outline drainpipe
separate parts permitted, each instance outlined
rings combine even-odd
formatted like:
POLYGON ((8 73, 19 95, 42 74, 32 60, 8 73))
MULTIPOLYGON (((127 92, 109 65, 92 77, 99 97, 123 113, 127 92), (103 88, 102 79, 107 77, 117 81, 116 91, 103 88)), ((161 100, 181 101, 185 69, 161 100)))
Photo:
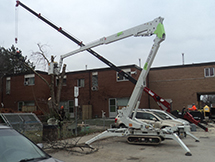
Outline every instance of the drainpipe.
POLYGON ((90 70, 88 74, 89 76, 89 100, 88 104, 91 104, 91 73, 90 70))
POLYGON ((4 73, 2 77, 1 75, 1 101, 0 104, 1 102, 1 107, 4 107, 3 100, 3 83, 4 73))

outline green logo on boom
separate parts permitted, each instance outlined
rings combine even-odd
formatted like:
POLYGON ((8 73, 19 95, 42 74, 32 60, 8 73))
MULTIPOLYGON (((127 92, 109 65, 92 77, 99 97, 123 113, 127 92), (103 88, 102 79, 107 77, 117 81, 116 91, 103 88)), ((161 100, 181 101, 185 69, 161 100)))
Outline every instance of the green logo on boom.
POLYGON ((117 32, 117 37, 123 34, 123 32, 119 32, 118 34, 117 32))
POLYGON ((147 70, 148 64, 149 63, 145 63, 144 68, 144 70, 147 70))

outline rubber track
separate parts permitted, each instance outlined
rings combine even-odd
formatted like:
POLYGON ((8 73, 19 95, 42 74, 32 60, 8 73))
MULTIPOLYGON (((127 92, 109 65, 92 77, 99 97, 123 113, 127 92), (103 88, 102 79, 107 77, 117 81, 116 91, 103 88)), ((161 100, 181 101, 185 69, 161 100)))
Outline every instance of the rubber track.
POLYGON ((129 136, 127 139, 127 142, 130 144, 143 144, 156 145, 160 144, 161 140, 162 139, 158 136, 137 136, 131 135, 133 136, 129 136))

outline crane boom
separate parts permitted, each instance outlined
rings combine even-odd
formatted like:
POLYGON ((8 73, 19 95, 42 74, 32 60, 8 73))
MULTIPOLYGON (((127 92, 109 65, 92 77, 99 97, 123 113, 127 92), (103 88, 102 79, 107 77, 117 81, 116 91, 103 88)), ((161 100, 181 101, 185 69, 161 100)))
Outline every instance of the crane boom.
POLYGON ((93 41, 95 42, 85 45, 83 45, 78 49, 68 53, 61 56, 61 59, 59 64, 59 68, 61 68, 63 59, 67 57, 71 56, 78 53, 89 49, 100 45, 112 43, 119 40, 132 36, 150 36, 154 34, 157 34, 157 37, 162 38, 162 35, 159 33, 164 33, 163 23, 162 25, 163 18, 159 17, 151 21, 138 26, 125 30, 109 36, 100 38, 98 41, 93 41))
MULTIPOLYGON (((50 26, 62 34, 75 43, 80 46, 85 46, 82 42, 77 39, 69 34, 60 27, 57 26, 45 18, 39 13, 37 13, 21 2, 22 1, 17 0, 16 3, 16 7, 20 6, 22 7, 37 17, 50 26)), ((116 71, 121 75, 123 76, 134 84, 136 84, 136 80, 125 72, 117 67, 105 58, 103 57, 99 54, 93 50, 91 49, 87 49, 88 52, 103 62, 107 65, 112 69, 116 71)), ((54 67, 53 63, 52 65, 49 65, 54 67)), ((57 71, 58 73, 60 72, 58 71, 57 71)))

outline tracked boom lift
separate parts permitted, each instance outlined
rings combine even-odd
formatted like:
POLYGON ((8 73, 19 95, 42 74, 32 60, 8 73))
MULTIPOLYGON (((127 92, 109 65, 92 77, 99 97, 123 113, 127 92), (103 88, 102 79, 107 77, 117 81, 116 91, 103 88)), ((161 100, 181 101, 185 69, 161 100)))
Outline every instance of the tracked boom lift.
MULTIPOLYGON (((16 7, 21 6, 40 19, 49 25, 68 38, 80 46, 85 46, 82 41, 80 41, 75 38, 66 32, 60 27, 58 27, 51 22, 45 18, 39 13, 39 14, 34 11, 19 1, 16 1, 16 7)), ((134 84, 136 84, 137 81, 135 79, 125 72, 103 57, 93 50, 89 48, 87 48, 86 51, 87 51, 94 56, 103 62, 111 68, 116 71, 127 79, 134 84)), ((170 104, 164 99, 148 88, 144 86, 143 90, 149 95, 153 98, 160 108, 161 109, 165 111, 170 112, 171 110, 170 104)), ((58 74, 62 65, 63 59, 72 55, 74 55, 71 53, 69 53, 61 56, 59 65, 58 67, 57 63, 51 63, 49 66, 49 74, 53 74, 54 73, 58 74)), ((184 118, 191 122, 195 124, 206 131, 208 131, 208 128, 204 126, 199 122, 195 120, 192 116, 192 115, 187 112, 188 113, 184 114, 184 118)), ((106 43, 106 45, 108 41, 105 40, 105 41, 99 43, 106 43)), ((123 34, 119 32, 118 35, 123 34)), ((93 48, 93 45, 97 45, 96 44, 92 44, 92 46, 93 48)))
POLYGON ((140 121, 135 118, 136 112, 139 106, 143 90, 146 85, 145 81, 150 68, 161 43, 165 38, 165 33, 163 25, 163 18, 159 17, 151 21, 143 24, 127 30, 125 30, 107 37, 104 37, 88 45, 82 46, 78 49, 67 54, 70 56, 83 51, 103 44, 107 44, 132 36, 150 36, 156 34, 156 38, 154 39, 154 43, 149 54, 145 63, 143 69, 140 74, 131 96, 129 100, 128 105, 120 110, 118 110, 119 116, 122 121, 128 128, 123 128, 117 129, 115 128, 109 129, 88 141, 85 143, 88 145, 97 140, 101 138, 112 136, 128 136, 127 141, 132 144, 159 144, 163 140, 167 138, 173 139, 180 144, 185 151, 186 151, 185 155, 191 155, 190 151, 187 147, 177 135, 175 132, 178 128, 176 127, 169 127, 162 129, 156 129, 151 125, 140 121), (134 110, 133 116, 131 116, 134 110))
MULTIPOLYGON (((156 97, 154 98, 151 90, 145 87, 145 79, 147 75, 160 44, 165 38, 165 35, 163 25, 163 19, 160 17, 150 22, 141 25, 118 33, 110 36, 101 38, 99 41, 86 45, 74 38, 64 31, 63 31, 61 27, 56 26, 41 16, 41 14, 38 14, 23 4, 18 0, 16 6, 20 5, 39 18, 57 30, 68 38, 73 41, 81 47, 74 51, 62 56, 58 67, 54 69, 55 68, 50 68, 50 73, 59 73, 62 63, 63 59, 67 57, 86 50, 92 54, 105 63, 113 69, 117 71, 136 85, 133 92, 128 104, 126 107, 119 111, 119 113, 124 121, 125 121, 128 128, 116 129, 109 129, 98 136, 85 143, 90 144, 96 140, 102 138, 106 136, 128 136, 128 143, 135 143, 139 144, 143 143, 148 144, 158 144, 166 138, 171 138, 178 142, 186 152, 186 155, 191 155, 190 151, 174 132, 178 128, 167 128, 160 130, 154 129, 151 125, 138 121, 135 117, 135 113, 131 118, 131 112, 137 109, 140 102, 140 98, 143 90, 155 99, 156 98, 155 102, 165 105, 165 102, 163 102, 163 99, 156 95, 156 97), (142 71, 137 81, 129 75, 120 69, 91 49, 89 49, 99 45, 112 43, 113 42, 131 36, 150 36, 154 34, 156 34, 156 38, 154 40, 154 44, 150 52, 146 62, 142 71)), ((50 67, 56 67, 53 63, 50 67)), ((167 112, 168 110, 168 104, 167 107, 167 112)))

